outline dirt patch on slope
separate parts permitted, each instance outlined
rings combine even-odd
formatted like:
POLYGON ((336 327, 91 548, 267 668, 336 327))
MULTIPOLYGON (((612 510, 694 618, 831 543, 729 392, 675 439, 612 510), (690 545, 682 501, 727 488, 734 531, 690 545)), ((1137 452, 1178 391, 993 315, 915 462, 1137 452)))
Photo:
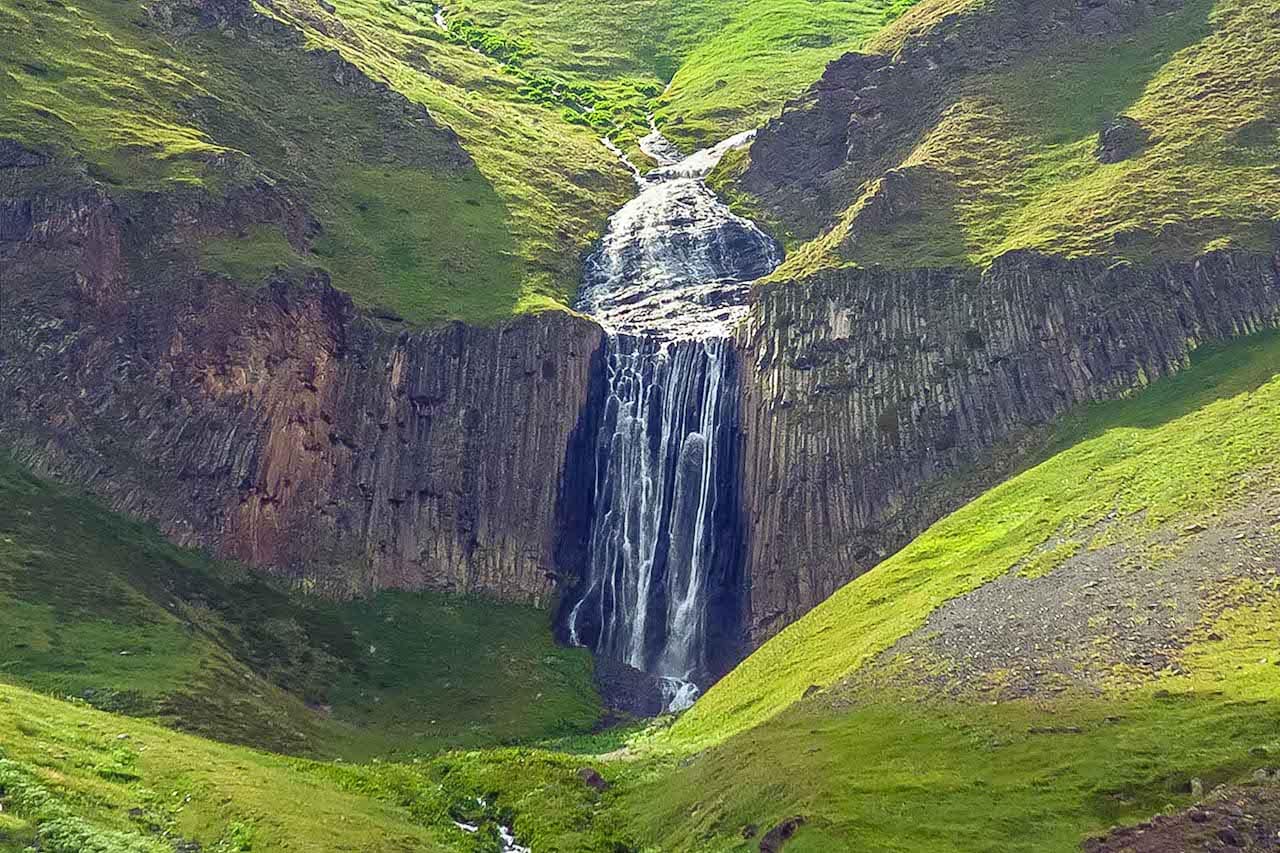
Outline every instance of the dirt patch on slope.
MULTIPOLYGON (((1108 521, 1079 536, 1063 552, 1077 551, 1037 577, 1024 574, 1035 557, 997 579, 940 607, 919 629, 887 650, 866 673, 867 677, 907 678, 948 696, 980 694, 999 699, 1059 693, 1070 689, 1100 692, 1119 676, 1129 682, 1164 671, 1179 674, 1178 656, 1193 628, 1216 614, 1231 587, 1246 579, 1267 580, 1280 576, 1280 488, 1253 494, 1236 508, 1203 522, 1176 524, 1147 533, 1132 521, 1108 521)), ((1064 547, 1060 541, 1049 543, 1040 553, 1064 547)))

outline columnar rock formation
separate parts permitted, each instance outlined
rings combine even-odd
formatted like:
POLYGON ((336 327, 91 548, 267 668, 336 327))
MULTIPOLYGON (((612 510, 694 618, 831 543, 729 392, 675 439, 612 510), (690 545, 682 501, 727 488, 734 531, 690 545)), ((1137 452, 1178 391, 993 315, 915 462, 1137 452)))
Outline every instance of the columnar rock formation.
MULTIPOLYGON (((5 206, 0 262, 4 277, 0 440, 41 473, 88 486, 116 506, 155 521, 175 539, 293 576, 337 595, 384 587, 434 587, 546 603, 552 591, 561 514, 573 512, 571 494, 559 499, 568 446, 586 404, 602 334, 597 324, 563 313, 516 319, 494 329, 452 325, 430 331, 401 332, 361 314, 319 274, 254 290, 186 268, 173 281, 121 247, 139 238, 129 216, 103 195, 90 193, 64 198, 37 198, 5 206)), ((286 208, 261 197, 228 210, 167 212, 167 226, 190 220, 215 229, 286 208)))
POLYGON ((1082 402, 1112 398, 1179 369, 1196 346, 1280 324, 1280 255, 1213 253, 1195 262, 1144 269, 1065 261, 1018 252, 1000 259, 985 272, 834 270, 802 284, 774 283, 760 290, 740 338, 743 365, 744 483, 750 588, 748 630, 756 644, 776 632, 978 490, 981 480, 952 476, 982 460, 987 482, 1003 469, 992 449, 1012 450, 1029 431, 1082 402))

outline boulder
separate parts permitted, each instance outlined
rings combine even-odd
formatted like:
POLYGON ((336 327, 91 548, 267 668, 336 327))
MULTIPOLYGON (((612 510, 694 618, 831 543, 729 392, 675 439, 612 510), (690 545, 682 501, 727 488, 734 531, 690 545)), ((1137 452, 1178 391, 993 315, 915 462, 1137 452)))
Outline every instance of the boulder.
POLYGON ((1117 163, 1131 158, 1139 153, 1146 145, 1149 139, 1149 132, 1136 120, 1128 116, 1121 115, 1113 119, 1099 132, 1098 145, 1094 155, 1098 161, 1105 164, 1117 163))
POLYGON ((587 786, 598 792, 602 792, 608 790, 610 786, 608 782, 602 777, 600 773, 593 768, 589 767, 585 767, 578 770, 578 775, 587 786))
POLYGON ((595 662, 595 677, 596 685, 605 706, 610 709, 638 717, 653 717, 662 713, 665 706, 662 686, 657 678, 622 662, 600 657, 595 662))
POLYGON ((798 830, 805 822, 805 818, 801 816, 794 816, 781 822, 768 831, 760 841, 759 846, 760 853, 780 853, 783 849, 786 842, 792 838, 798 830))

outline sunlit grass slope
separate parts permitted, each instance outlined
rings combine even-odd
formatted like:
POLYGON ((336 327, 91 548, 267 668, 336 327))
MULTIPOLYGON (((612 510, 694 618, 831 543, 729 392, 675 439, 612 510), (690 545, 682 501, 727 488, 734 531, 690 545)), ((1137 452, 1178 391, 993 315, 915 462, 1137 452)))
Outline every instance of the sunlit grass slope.
POLYGON ((670 763, 668 772, 638 780, 625 799, 628 818, 641 838, 662 839, 663 849, 687 851, 754 850, 743 838, 743 828, 754 826, 759 833, 794 815, 806 818, 786 853, 894 851, 898 853, 970 853, 974 850, 1047 853, 1078 849, 1082 840, 1117 823, 1139 823, 1171 806, 1184 809, 1200 797, 1192 793, 1194 778, 1207 792, 1219 783, 1250 783, 1255 769, 1273 763, 1280 746, 1280 668, 1274 664, 1276 619, 1280 617, 1280 590, 1270 589, 1197 632, 1197 643, 1178 660, 1189 675, 1165 678, 1119 694, 998 702, 949 702, 890 692, 856 694, 850 699, 817 697, 690 759, 670 763))
MULTIPOLYGON (((832 222, 818 222, 801 206, 774 224, 797 248, 778 275, 801 277, 821 267, 851 264, 904 268, 926 266, 982 266, 1010 250, 1028 249, 1065 257, 1102 256, 1142 263, 1189 258, 1220 247, 1265 249, 1274 244, 1280 209, 1280 39, 1274 3, 1262 0, 1191 0, 1131 35, 1062 40, 1006 66, 985 65, 948 83, 939 118, 916 133, 894 163, 896 186, 889 191, 881 178, 849 183, 848 208, 832 222), (1141 122, 1148 141, 1133 157, 1102 164, 1095 155, 1099 132, 1119 114, 1141 122), (902 211, 886 221, 860 216, 873 198, 888 191, 900 195, 892 203, 902 211), (802 249, 798 245, 828 227, 830 231, 802 249)), ((891 52, 909 32, 924 32, 957 4, 951 0, 928 0, 868 44, 867 49, 891 52)), ((1002 13, 999 4, 958 4, 978 21, 1002 13)))
POLYGON ((1090 407, 1060 426, 1052 455, 939 522, 898 553, 854 581, 761 647, 715 686, 671 730, 671 744, 685 749, 711 744, 762 723, 800 700, 809 685, 834 685, 921 624, 941 604, 1007 572, 1054 536, 1062 537, 1114 514, 1124 524, 1149 529, 1173 519, 1195 520, 1221 510, 1242 494, 1244 474, 1270 468, 1280 456, 1280 337, 1269 333, 1199 357, 1193 367, 1131 399, 1090 407))
POLYGON ((22 851, 39 837, 39 849, 51 853, 156 853, 175 850, 175 843, 194 842, 211 851, 437 851, 454 849, 439 804, 431 801, 429 791, 380 768, 326 769, 305 761, 274 756, 170 731, 154 724, 103 713, 0 684, 0 851, 22 851))
POLYGON ((565 122, 557 110, 528 102, 492 61, 443 39, 435 26, 423 26, 407 6, 351 6, 334 16, 309 3, 259 11, 292 23, 295 32, 223 34, 216 30, 182 34, 166 31, 137 4, 94 0, 77 6, 7 0, 0 1, 0 30, 8 47, 0 57, 0 136, 56 156, 52 167, 5 173, 7 195, 99 183, 120 200, 151 192, 202 192, 217 198, 267 182, 300 197, 322 227, 309 252, 300 258, 281 236, 261 230, 209 246, 206 266, 256 284, 276 266, 321 266, 360 303, 424 323, 454 318, 483 323, 569 299, 577 285, 581 256, 607 216, 631 191, 630 179, 589 129, 565 122), (445 134, 409 117, 390 98, 332 71, 316 50, 337 50, 371 76, 429 108, 438 122, 456 128, 476 165, 459 164, 457 148, 445 134))
POLYGON ((573 80, 591 81, 607 92, 635 91, 637 86, 656 92, 669 83, 666 93, 642 107, 653 108, 664 133, 690 150, 762 123, 818 77, 827 62, 858 47, 915 1, 911 0, 754 0, 748 4, 715 0, 631 0, 608 4, 586 4, 564 0, 531 3, 527 0, 470 0, 447 5, 451 12, 472 17, 526 44, 530 64, 573 80))
POLYGON ((0 460, 0 679, 59 696, 70 696, 107 710, 160 719, 211 737, 292 753, 349 756, 409 754, 456 745, 485 745, 588 731, 599 715, 587 653, 555 645, 545 613, 530 608, 428 594, 387 593, 367 600, 339 603, 294 594, 250 572, 168 544, 152 529, 109 512, 95 503, 37 480, 0 460))

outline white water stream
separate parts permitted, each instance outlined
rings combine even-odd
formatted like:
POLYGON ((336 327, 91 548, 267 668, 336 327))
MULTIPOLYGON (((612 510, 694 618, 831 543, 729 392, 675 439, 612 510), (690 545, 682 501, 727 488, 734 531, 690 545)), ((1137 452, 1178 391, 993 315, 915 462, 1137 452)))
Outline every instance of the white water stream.
POLYGON ((719 566, 734 556, 725 552, 724 521, 737 511, 725 489, 734 477, 736 430, 736 369, 730 337, 733 325, 743 315, 749 282, 770 272, 781 260, 778 246, 753 223, 730 212, 703 180, 729 150, 749 144, 754 134, 745 132, 685 158, 655 129, 639 144, 660 166, 644 174, 611 145, 636 176, 640 193, 615 213, 599 246, 586 265, 579 308, 599 320, 607 332, 607 398, 597 439, 595 489, 587 581, 567 620, 570 640, 659 677, 668 710, 683 710, 698 696, 697 681, 708 676, 709 584, 719 566))

